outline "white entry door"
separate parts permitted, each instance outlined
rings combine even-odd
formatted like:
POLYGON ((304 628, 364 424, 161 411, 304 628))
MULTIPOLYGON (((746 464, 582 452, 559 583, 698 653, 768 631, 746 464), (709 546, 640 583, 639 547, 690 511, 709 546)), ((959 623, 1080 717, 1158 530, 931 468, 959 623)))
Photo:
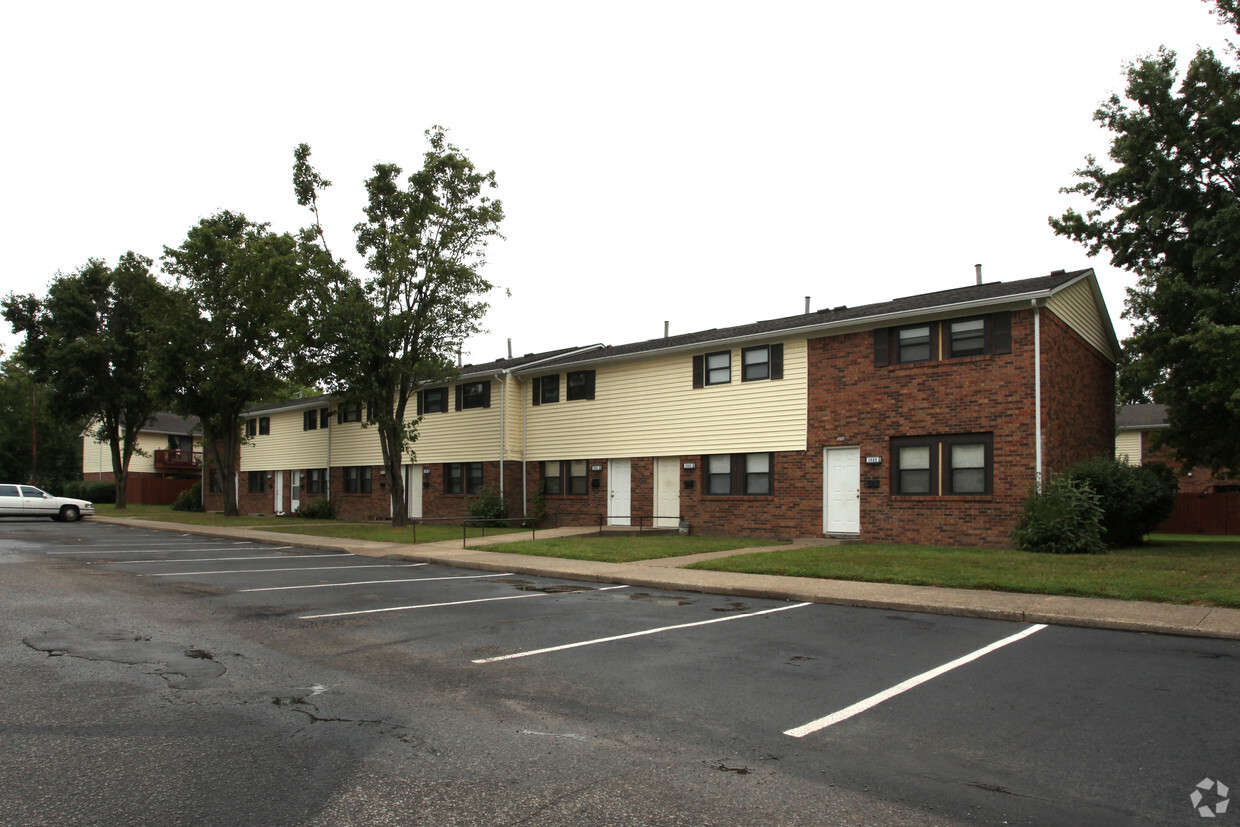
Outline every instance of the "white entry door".
POLYGON ((631 524, 631 461, 627 459, 608 461, 608 525, 627 526, 631 524))
POLYGON ((654 478, 654 526, 659 527, 679 527, 680 504, 679 487, 680 482, 679 475, 680 462, 678 457, 661 457, 655 459, 654 478))
POLYGON ((300 506, 301 490, 302 478, 305 472, 297 471, 290 471, 291 480, 290 487, 290 511, 296 513, 300 506))
POLYGON ((412 519, 420 519, 423 515, 423 470, 421 465, 404 465, 404 483, 406 499, 406 517, 412 519))
POLYGON ((281 470, 274 473, 274 513, 279 514, 284 514, 283 496, 284 486, 284 474, 281 470))
POLYGON ((824 534, 859 534, 860 528, 860 447, 825 448, 824 455, 824 534))

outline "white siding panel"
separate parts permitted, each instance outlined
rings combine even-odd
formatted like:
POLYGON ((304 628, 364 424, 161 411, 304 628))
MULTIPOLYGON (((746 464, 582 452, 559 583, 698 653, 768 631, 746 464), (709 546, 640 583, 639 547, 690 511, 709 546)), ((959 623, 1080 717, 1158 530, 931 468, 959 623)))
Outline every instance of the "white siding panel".
POLYGON ((533 461, 561 459, 568 457, 617 458, 640 456, 672 456, 688 453, 805 450, 807 443, 807 350, 805 340, 784 342, 784 379, 740 382, 740 348, 732 348, 732 383, 693 389, 691 353, 596 368, 596 398, 528 407, 528 459, 533 461))

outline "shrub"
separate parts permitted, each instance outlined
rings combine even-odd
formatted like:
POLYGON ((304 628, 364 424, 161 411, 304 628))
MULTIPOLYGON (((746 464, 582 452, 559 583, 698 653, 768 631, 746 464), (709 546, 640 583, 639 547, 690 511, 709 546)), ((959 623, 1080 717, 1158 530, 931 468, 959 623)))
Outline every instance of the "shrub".
POLYGON ((1045 484, 1040 492, 1033 490, 1025 500, 1023 513, 1011 535, 1020 549, 1037 552, 1064 554, 1105 552, 1106 547, 1101 538, 1101 524, 1103 513, 1099 497, 1086 482, 1076 480, 1066 475, 1054 475, 1045 484))
POLYGON ((336 515, 334 504, 330 500, 325 497, 320 497, 301 504, 295 512, 298 517, 309 519, 335 519, 336 515))
POLYGON ((115 504, 116 500, 116 487, 114 482, 97 480, 76 480, 68 482, 64 485, 64 496, 87 500, 93 503, 115 504))
POLYGON ((206 510, 203 504, 201 483, 196 482, 188 489, 181 492, 171 507, 173 511, 194 512, 202 512, 206 510))
POLYGON ((467 510, 472 525, 495 526, 503 526, 507 524, 503 521, 507 516, 507 505, 498 488, 494 485, 486 485, 482 490, 477 498, 469 503, 467 510))
POLYGON ((1102 509, 1101 528, 1101 539, 1109 549, 1143 544, 1145 536, 1170 515, 1175 503, 1178 488, 1174 473, 1162 463, 1153 463, 1143 466, 1132 466, 1105 456, 1075 464, 1066 470, 1066 475, 1076 481, 1086 483, 1099 496, 1102 509))

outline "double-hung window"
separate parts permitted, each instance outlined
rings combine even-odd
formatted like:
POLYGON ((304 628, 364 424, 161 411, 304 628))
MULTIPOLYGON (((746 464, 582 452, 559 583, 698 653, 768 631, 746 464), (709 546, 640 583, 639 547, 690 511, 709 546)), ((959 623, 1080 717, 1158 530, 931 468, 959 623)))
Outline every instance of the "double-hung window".
POLYGON ((992 494, 993 458, 993 437, 989 433, 917 437, 893 438, 891 442, 893 462, 891 483, 893 494, 908 496, 986 496, 992 494))
POLYGON ((898 363, 906 363, 926 361, 932 359, 932 332, 934 328, 928 325, 914 327, 902 328, 897 331, 897 347, 898 363))
POLYGON ((490 399, 491 383, 487 380, 477 382, 464 383, 456 385, 455 409, 460 410, 490 407, 490 399))
POLYGON ((704 459, 705 486, 707 495, 746 495, 757 496, 770 495, 773 491, 774 468, 773 454, 769 453, 707 455, 704 459))
POLYGON ((481 492, 483 487, 483 462, 469 462, 467 463, 449 463, 445 465, 445 492, 449 494, 477 494, 481 492))
POLYGON ((584 495, 588 493, 588 465, 586 460, 572 460, 570 461, 547 461, 543 463, 544 493, 550 495, 584 495))
POLYGON ((367 494, 372 493, 372 468, 368 466, 352 466, 344 468, 344 493, 353 494, 367 494))
POLYGON ((951 322, 947 325, 948 329, 948 352, 951 357, 981 355, 987 353, 986 323, 984 317, 951 322))
POLYGON ((304 411, 303 416, 303 431, 316 430, 319 424, 319 411, 313 409, 304 411))
POLYGON ((899 327, 879 328, 874 331, 875 366, 923 363, 965 357, 1010 353, 1012 349, 1011 313, 1004 311, 981 316, 930 322, 899 327))
POLYGON ((582 370, 568 372, 566 378, 566 399, 569 401, 595 398, 595 370, 582 370))
POLYGON ((775 344, 744 348, 741 352, 741 370, 743 382, 783 378, 783 344, 775 344))
POLYGON ((327 469, 308 469, 306 479, 305 490, 308 495, 326 495, 328 488, 327 481, 328 483, 327 469))
POLYGON ((246 436, 249 437, 253 437, 257 435, 257 427, 258 421, 254 417, 246 420, 245 426, 246 436))
POLYGON ((360 422, 362 418, 362 407, 360 403, 356 402, 346 402, 339 407, 338 421, 341 423, 360 422))
POLYGON ((560 380, 559 373, 535 378, 532 383, 534 405, 554 404, 559 402, 560 380))
POLYGON ((448 389, 443 387, 422 390, 418 392, 418 414, 424 414, 446 412, 448 408, 448 389))
POLYGON ((693 357, 693 387, 698 388, 705 386, 727 384, 731 382, 731 350, 724 350, 704 354, 700 354, 693 357))
POLYGON ((250 471, 248 474, 248 492, 254 494, 266 493, 266 473, 263 471, 250 471))

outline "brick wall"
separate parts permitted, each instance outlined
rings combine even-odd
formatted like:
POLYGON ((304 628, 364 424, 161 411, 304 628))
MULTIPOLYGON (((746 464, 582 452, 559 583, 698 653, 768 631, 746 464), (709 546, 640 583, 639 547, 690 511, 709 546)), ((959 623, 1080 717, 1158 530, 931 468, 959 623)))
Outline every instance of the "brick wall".
POLYGON ((1075 332, 1050 312, 1041 313, 1043 370, 1042 375, 1043 439, 1045 471, 1049 473, 1060 470, 1082 459, 1114 454, 1115 430, 1115 366, 1075 332))

